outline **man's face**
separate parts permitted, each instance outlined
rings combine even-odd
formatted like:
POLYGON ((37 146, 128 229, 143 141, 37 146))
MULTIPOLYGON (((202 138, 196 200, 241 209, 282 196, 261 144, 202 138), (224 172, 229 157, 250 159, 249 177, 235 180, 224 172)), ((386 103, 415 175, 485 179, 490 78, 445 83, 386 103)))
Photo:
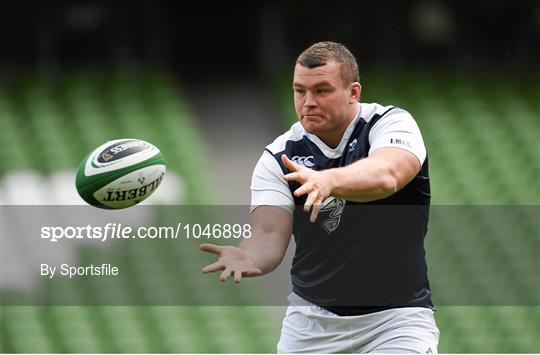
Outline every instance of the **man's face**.
POLYGON ((344 88, 340 70, 340 64, 330 60, 326 65, 310 69, 299 64, 295 66, 293 85, 295 108, 297 116, 302 125, 307 132, 317 135, 321 138, 334 139, 333 134, 341 135, 350 121, 351 104, 356 103, 357 97, 354 97, 355 91, 351 89, 352 84, 344 88))

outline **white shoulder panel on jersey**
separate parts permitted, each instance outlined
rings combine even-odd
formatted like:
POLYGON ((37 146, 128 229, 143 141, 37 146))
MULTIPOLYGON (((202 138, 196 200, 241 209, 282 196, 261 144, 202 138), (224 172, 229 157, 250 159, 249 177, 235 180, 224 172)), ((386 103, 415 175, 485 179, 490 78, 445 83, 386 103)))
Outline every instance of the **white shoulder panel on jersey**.
POLYGON ((381 115, 385 112, 387 111, 394 106, 388 105, 390 106, 384 106, 377 103, 361 103, 361 110, 360 114, 363 119, 367 122, 369 123, 375 114, 381 115))
MULTIPOLYGON (((399 108, 395 108, 389 112, 377 122, 373 126, 369 134, 370 154, 375 150, 382 147, 394 147, 406 150, 414 154, 422 165, 426 157, 426 150, 420 130, 414 118, 406 111, 399 108)), ((388 110, 391 106, 384 107, 377 104, 376 113, 380 114, 388 110)))
POLYGON ((280 166, 274 157, 269 152, 265 150, 259 160, 254 170, 251 183, 251 202, 250 213, 254 211, 257 207, 264 205, 281 207, 293 213, 294 209, 294 200, 290 190, 280 166))

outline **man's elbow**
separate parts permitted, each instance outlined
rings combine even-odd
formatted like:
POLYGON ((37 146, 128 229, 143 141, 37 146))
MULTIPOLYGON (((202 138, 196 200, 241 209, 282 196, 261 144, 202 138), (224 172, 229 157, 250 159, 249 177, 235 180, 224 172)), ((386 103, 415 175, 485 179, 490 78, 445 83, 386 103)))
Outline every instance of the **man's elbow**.
POLYGON ((399 189, 399 181, 397 177, 393 174, 386 174, 381 180, 380 188, 381 192, 382 195, 386 197, 390 196, 397 192, 399 189))
POLYGON ((399 169, 391 167, 387 167, 385 171, 380 175, 382 176, 380 185, 383 193, 386 197, 393 195, 404 187, 413 179, 417 172, 412 169, 399 169))

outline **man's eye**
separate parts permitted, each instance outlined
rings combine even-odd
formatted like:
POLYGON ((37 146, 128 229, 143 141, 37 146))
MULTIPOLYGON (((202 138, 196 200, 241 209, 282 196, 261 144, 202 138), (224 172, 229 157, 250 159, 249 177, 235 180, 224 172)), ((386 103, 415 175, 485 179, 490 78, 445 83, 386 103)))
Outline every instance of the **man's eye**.
POLYGON ((303 95, 305 92, 304 90, 298 89, 293 90, 298 94, 299 94, 303 95))

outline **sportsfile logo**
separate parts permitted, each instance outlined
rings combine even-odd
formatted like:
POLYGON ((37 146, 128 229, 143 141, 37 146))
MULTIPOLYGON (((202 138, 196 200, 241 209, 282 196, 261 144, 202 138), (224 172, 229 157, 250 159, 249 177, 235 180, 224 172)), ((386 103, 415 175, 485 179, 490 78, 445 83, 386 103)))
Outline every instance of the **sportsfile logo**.
POLYGON ((301 166, 308 167, 306 168, 311 168, 315 166, 315 164, 311 161, 309 160, 315 158, 312 156, 293 156, 291 160, 301 166))
POLYGON ((108 240, 121 239, 177 239, 182 236, 182 230, 186 230, 185 224, 179 223, 175 226, 142 226, 135 228, 130 226, 126 226, 121 223, 110 222, 103 225, 94 225, 88 224, 85 226, 43 226, 41 229, 41 239, 45 239, 53 242, 57 242, 61 240, 90 239, 105 242, 108 240))
POLYGON ((124 225, 120 223, 109 222, 104 225, 94 225, 90 224, 79 226, 43 226, 41 229, 41 239, 45 239, 55 243, 61 240, 88 239, 97 240, 104 242, 108 240, 121 239, 177 239, 181 238, 190 239, 230 239, 251 238, 251 225, 248 223, 243 224, 237 223, 187 223, 179 222, 175 225, 159 226, 143 226, 135 227, 124 225))

